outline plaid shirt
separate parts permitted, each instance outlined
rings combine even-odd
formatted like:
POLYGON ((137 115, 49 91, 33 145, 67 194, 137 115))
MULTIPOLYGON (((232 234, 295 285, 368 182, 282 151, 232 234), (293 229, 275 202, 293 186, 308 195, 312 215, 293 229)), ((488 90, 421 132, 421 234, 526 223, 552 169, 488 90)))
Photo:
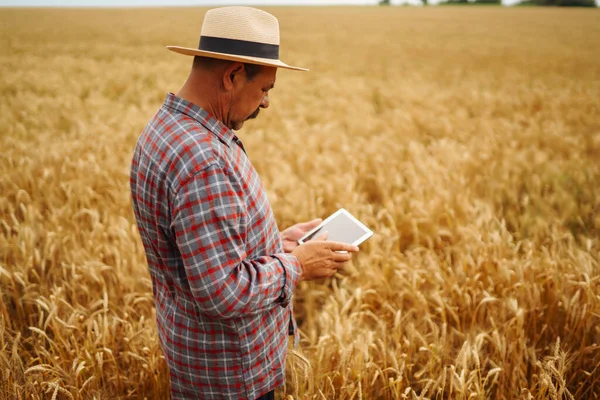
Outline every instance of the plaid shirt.
POLYGON ((132 161, 130 183, 134 211, 144 247, 153 284, 159 337, 170 371, 172 398, 233 399, 251 399, 261 396, 284 383, 288 332, 292 329, 298 338, 290 302, 300 275, 300 265, 294 256, 284 253, 278 228, 265 192, 258 175, 233 132, 201 108, 170 93, 162 106, 140 135, 132 161))

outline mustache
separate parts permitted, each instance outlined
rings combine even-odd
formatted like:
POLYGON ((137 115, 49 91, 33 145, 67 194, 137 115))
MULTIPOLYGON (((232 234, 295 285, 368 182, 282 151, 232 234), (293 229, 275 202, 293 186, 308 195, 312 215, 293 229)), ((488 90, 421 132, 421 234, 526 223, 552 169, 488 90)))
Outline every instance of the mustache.
POLYGON ((251 114, 247 119, 247 120, 256 118, 258 115, 260 111, 260 107, 256 109, 256 111, 251 114))

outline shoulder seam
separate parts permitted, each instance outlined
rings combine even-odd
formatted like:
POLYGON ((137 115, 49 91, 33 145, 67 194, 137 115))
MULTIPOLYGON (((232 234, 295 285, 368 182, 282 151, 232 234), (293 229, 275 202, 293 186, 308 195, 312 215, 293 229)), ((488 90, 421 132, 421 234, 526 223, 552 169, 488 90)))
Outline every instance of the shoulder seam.
MULTIPOLYGON (((184 186, 196 176, 200 173, 212 167, 217 167, 222 168, 222 167, 213 156, 213 159, 204 165, 196 168, 188 174, 185 178, 181 180, 177 188, 173 187, 171 182, 169 185, 175 197, 176 197, 183 186, 184 186)), ((227 171, 222 171, 225 173, 227 171)))

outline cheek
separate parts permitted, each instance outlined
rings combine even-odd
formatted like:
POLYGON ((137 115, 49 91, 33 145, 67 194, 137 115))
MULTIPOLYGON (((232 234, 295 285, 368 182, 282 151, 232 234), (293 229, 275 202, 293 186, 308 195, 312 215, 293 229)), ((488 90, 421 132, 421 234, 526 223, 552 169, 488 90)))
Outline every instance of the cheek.
POLYGON ((263 94, 262 90, 259 90, 258 95, 256 92, 250 93, 245 93, 244 95, 240 96, 238 100, 234 103, 234 107, 232 107, 233 114, 238 118, 245 119, 259 108, 263 98, 263 94))
POLYGON ((261 103, 265 95, 265 92, 261 89, 257 91, 259 92, 254 93, 253 96, 253 104, 257 105, 256 106, 255 108, 259 108, 258 107, 261 103))
POLYGON ((261 96, 255 97, 254 97, 252 102, 253 110, 253 111, 257 109, 260 105, 262 100, 262 94, 261 96))

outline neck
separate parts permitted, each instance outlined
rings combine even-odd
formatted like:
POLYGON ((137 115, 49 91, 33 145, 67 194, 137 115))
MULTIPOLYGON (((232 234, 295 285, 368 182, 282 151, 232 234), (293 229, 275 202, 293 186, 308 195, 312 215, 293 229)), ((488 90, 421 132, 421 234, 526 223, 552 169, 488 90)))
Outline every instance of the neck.
POLYGON ((214 116, 217 119, 226 125, 225 116, 226 118, 225 105, 220 95, 219 97, 219 81, 210 76, 206 76, 210 73, 205 71, 192 70, 183 86, 175 95, 198 106, 214 116))

